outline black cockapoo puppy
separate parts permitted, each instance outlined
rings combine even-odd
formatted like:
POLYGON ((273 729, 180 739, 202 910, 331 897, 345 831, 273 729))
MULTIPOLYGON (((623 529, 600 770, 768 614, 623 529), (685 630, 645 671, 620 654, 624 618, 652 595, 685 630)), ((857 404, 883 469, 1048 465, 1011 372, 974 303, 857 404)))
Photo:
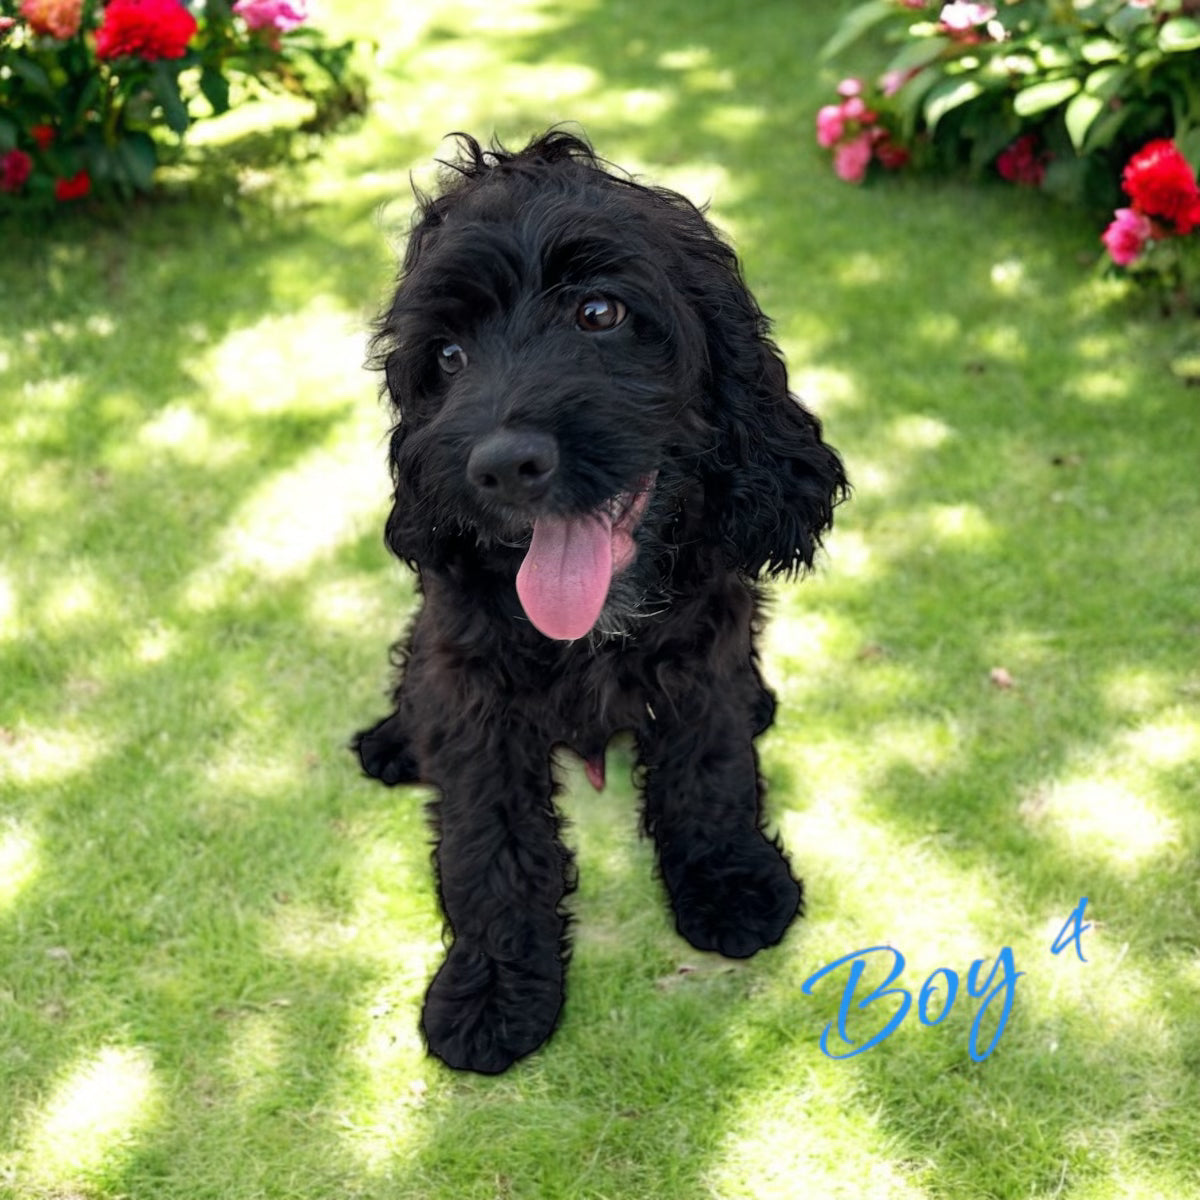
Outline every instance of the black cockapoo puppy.
POLYGON ((645 819, 680 934, 696 948, 742 958, 778 942, 801 907, 802 891, 778 842, 764 834, 763 792, 753 740, 773 722, 774 698, 761 679, 754 639, 761 625, 758 578, 808 567, 847 485, 838 455, 822 441, 819 421, 789 394, 785 368, 732 252, 689 200, 615 173, 578 137, 554 130, 515 154, 464 136, 441 195, 421 200, 396 295, 380 326, 377 355, 398 420, 389 444, 396 499, 386 526, 386 544, 418 571, 423 604, 396 656, 402 671, 392 714, 354 740, 364 771, 388 785, 422 782, 437 790, 431 809, 440 900, 454 940, 427 993, 421 1026, 429 1049, 452 1067, 497 1074, 551 1035, 563 1005, 572 860, 561 838, 551 751, 565 745, 584 757, 590 781, 602 786, 606 743, 617 730, 633 732, 645 819))

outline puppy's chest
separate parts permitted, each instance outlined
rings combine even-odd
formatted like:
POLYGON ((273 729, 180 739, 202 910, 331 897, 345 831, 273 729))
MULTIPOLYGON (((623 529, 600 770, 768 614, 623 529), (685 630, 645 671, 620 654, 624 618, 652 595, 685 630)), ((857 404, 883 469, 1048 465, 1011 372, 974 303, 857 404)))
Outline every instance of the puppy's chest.
POLYGON ((585 758, 596 756, 615 733, 628 730, 636 731, 653 718, 653 702, 633 672, 623 671, 611 662, 593 663, 555 678, 544 694, 543 712, 549 719, 547 732, 551 740, 565 744, 585 758))

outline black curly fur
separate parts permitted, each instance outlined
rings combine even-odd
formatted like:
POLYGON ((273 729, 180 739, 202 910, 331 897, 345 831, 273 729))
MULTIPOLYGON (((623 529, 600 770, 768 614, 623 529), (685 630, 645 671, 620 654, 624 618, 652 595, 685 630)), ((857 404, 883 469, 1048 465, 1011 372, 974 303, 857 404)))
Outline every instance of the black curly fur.
POLYGON ((440 899, 453 940, 426 998, 421 1026, 430 1050, 452 1066, 495 1074, 544 1042, 559 1019, 568 949, 565 899, 573 885, 572 860, 561 839, 550 753, 559 744, 598 760, 613 732, 633 731, 644 794, 643 818, 681 934, 697 948, 744 958, 778 941, 801 907, 801 890, 779 845, 764 834, 763 791, 753 739, 773 721, 774 698, 761 680, 755 643, 762 605, 756 579, 808 567, 847 485, 838 455, 822 441, 819 421, 788 393, 785 367, 733 254, 694 205, 675 193, 638 184, 605 164, 576 136, 553 130, 515 154, 458 134, 460 150, 437 197, 422 197, 395 298, 380 324, 376 347, 397 418, 389 447, 396 499, 386 527, 387 544, 418 571, 423 603, 398 654, 394 713, 354 739, 365 772, 387 784, 430 783, 440 899), (614 581, 594 630, 573 642, 546 638, 527 619, 513 584, 537 516, 587 514, 653 475, 654 489, 634 537, 637 557, 614 581), (473 450, 498 431, 514 431, 548 450, 549 469, 528 497, 486 489, 467 470, 473 450), (581 302, 596 295, 621 302, 628 314, 615 328, 587 333, 575 321, 581 302), (459 345, 467 357, 451 375, 437 363, 445 345, 459 345))

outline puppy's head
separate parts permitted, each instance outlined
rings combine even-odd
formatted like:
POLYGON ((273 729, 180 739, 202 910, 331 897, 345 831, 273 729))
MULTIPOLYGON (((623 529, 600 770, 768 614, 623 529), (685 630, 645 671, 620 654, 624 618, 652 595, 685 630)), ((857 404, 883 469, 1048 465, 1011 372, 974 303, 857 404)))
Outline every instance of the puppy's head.
POLYGON ((621 624, 630 596, 670 589, 663 575, 688 547, 715 546, 727 565, 750 576, 808 565, 846 483, 837 456, 821 440, 818 422, 788 395, 784 364, 767 336, 767 322, 741 280, 735 257, 693 205, 678 194, 642 186, 608 169, 579 138, 554 130, 518 153, 485 149, 464 134, 448 183, 436 198, 423 197, 405 258, 402 280, 379 329, 378 354, 399 419, 390 443, 396 496, 386 538, 399 557, 434 568, 470 552, 511 573, 525 614, 545 636, 567 640, 621 624))

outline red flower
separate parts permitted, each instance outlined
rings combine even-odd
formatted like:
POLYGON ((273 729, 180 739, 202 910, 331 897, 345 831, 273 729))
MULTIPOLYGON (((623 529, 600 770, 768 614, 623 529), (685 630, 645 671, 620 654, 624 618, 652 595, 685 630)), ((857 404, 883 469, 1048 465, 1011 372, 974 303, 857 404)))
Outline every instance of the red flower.
POLYGON ((1176 232, 1184 236, 1200 224, 1200 188, 1187 161, 1170 140, 1160 139, 1150 143, 1130 159, 1123 174, 1122 184, 1135 209, 1144 214, 1162 218, 1174 224, 1176 232))
POLYGON ((187 44, 198 28, 196 20, 177 0, 111 0, 104 11, 103 21, 96 35, 96 54, 101 60, 129 56, 149 60, 181 58, 186 51, 187 44))
POLYGON ((1024 186, 1037 187, 1041 185, 1046 171, 1046 156, 1038 152, 1036 135, 1028 134, 1017 139, 997 156, 996 165, 998 172, 1005 180, 1024 186))
POLYGON ((54 192, 57 200, 61 202, 69 201, 87 196, 91 190, 91 180, 86 170, 81 170, 74 176, 68 179, 60 179, 56 181, 54 192))
POLYGON ((908 164, 910 157, 908 149, 892 141, 890 134, 886 130, 877 127, 873 132, 873 146, 875 157, 886 170, 900 170, 908 164))
POLYGON ((18 192, 23 186, 32 171, 32 159, 28 154, 18 149, 14 149, 0 157, 0 192, 18 192))
POLYGON ((55 131, 52 126, 44 124, 40 124, 31 127, 29 131, 31 136, 41 150, 45 150, 52 144, 55 139, 55 131))

